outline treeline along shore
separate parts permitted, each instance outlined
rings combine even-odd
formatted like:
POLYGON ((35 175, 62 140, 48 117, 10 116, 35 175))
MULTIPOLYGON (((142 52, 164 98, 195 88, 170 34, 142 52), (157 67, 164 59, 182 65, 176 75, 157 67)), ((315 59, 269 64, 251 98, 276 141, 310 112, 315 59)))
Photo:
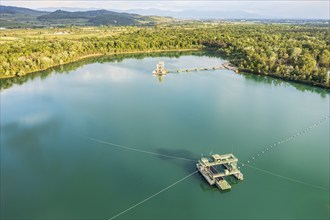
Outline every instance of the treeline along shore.
POLYGON ((0 31, 1 40, 0 45, 0 78, 18 77, 30 73, 76 61, 87 57, 96 56, 129 53, 189 50, 199 50, 206 49, 214 51, 224 56, 232 63, 237 66, 239 71, 252 73, 260 75, 267 75, 287 80, 329 88, 330 46, 328 37, 330 33, 329 28, 315 25, 254 24, 246 23, 207 23, 196 22, 184 24, 165 24, 152 27, 136 27, 132 26, 124 27, 78 27, 31 29, 8 29, 0 31))

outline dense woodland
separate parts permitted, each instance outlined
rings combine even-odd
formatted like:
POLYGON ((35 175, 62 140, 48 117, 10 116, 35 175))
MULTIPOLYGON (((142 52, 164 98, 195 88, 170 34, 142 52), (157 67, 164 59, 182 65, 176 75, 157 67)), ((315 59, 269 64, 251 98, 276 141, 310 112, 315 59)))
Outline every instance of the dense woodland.
POLYGON ((53 66, 75 61, 83 57, 91 55, 107 55, 130 52, 189 49, 210 49, 224 56, 234 64, 243 72, 249 72, 262 75, 269 75, 285 79, 329 87, 330 44, 329 39, 330 31, 328 27, 319 27, 311 25, 292 25, 232 23, 192 23, 177 25, 161 25, 149 27, 75 27, 56 29, 10 30, 1 30, 0 64, 0 77, 22 76, 28 73, 46 69, 53 66))

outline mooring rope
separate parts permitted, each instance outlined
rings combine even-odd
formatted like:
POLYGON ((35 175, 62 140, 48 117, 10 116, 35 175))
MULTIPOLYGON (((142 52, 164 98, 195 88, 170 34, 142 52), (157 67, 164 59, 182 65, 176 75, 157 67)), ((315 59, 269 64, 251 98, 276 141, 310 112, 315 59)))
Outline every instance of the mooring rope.
POLYGON ((267 152, 275 147, 288 142, 303 134, 304 134, 311 129, 317 127, 325 121, 330 118, 330 116, 327 116, 314 123, 310 126, 303 130, 298 132, 291 136, 287 138, 277 142, 269 146, 264 148, 258 153, 254 155, 249 159, 247 160, 245 164, 240 162, 241 166, 242 167, 238 167, 238 169, 245 166, 277 177, 281 178, 298 183, 315 188, 327 191, 329 191, 329 189, 319 186, 305 182, 292 178, 284 176, 279 174, 255 167, 250 165, 252 161, 253 161, 265 154, 267 152))
MULTIPOLYGON (((259 153, 255 154, 249 159, 244 163, 241 162, 241 167, 237 167, 240 169, 240 168, 245 166, 263 155, 268 151, 280 145, 293 140, 295 138, 303 134, 304 134, 311 129, 317 127, 327 119, 330 118, 330 116, 326 116, 319 121, 315 123, 303 130, 287 138, 277 142, 269 146, 263 148, 259 153)), ((194 161, 194 162, 198 159, 193 159, 189 158, 179 157, 171 155, 163 154, 158 153, 144 150, 137 148, 130 147, 122 145, 109 142, 84 135, 79 135, 90 140, 98 142, 104 144, 128 150, 136 151, 137 152, 149 154, 159 156, 175 159, 183 160, 188 161, 194 161)))
POLYGON ((169 158, 174 159, 189 161, 193 161, 195 162, 197 160, 190 159, 188 158, 178 157, 170 155, 162 154, 149 151, 143 150, 138 148, 134 148, 121 145, 113 143, 98 139, 87 136, 82 136, 90 140, 115 147, 124 149, 138 152, 143 153, 169 158))
POLYGON ((238 167, 239 169, 244 166, 251 163, 258 158, 262 156, 267 152, 278 146, 291 141, 299 136, 304 134, 310 130, 310 129, 318 127, 321 124, 325 121, 330 118, 330 116, 327 116, 314 123, 310 126, 284 139, 274 143, 272 145, 265 147, 257 153, 250 157, 245 163, 241 163, 241 167, 238 167))
MULTIPOLYGON (((170 155, 162 154, 157 153, 136 148, 129 147, 109 142, 94 138, 87 136, 82 136, 92 141, 94 141, 115 147, 138 152, 143 153, 159 156, 175 159, 183 160, 188 161, 197 161, 189 158, 178 157, 170 155)), ((330 116, 327 116, 305 129, 287 138, 277 142, 270 146, 265 148, 257 154, 253 156, 251 161, 256 159, 258 157, 274 147, 290 141, 299 136, 305 133, 311 129, 317 127, 327 119, 330 118, 330 116)), ((109 219, 110 220, 114 219, 129 211, 165 191, 174 186, 193 175, 199 171, 196 170, 183 178, 168 186, 154 194, 141 201, 125 210, 117 214, 109 219)), ((244 167, 245 166, 277 177, 298 183, 303 184, 307 186, 319 189, 326 191, 330 191, 323 187, 308 183, 295 179, 287 177, 265 170, 249 165, 250 161, 248 159, 247 164, 241 163, 241 166, 244 167)))
POLYGON ((197 170, 189 174, 181 179, 166 187, 154 194, 139 202, 123 211, 108 219, 110 220, 114 219, 129 211, 145 202, 167 190, 181 182, 198 172, 197 170))
POLYGON ((314 188, 326 191, 329 191, 329 189, 325 188, 321 186, 320 186, 305 182, 289 177, 284 176, 276 173, 253 166, 246 164, 246 168, 247 167, 266 173, 272 175, 276 177, 282 178, 287 180, 301 184, 314 188))

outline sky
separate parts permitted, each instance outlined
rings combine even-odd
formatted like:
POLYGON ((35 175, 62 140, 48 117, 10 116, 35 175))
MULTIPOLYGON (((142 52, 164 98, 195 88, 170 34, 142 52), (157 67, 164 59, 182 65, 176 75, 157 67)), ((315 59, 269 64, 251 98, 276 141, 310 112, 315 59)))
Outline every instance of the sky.
POLYGON ((1 5, 24 7, 35 9, 54 7, 66 7, 99 9, 118 10, 141 9, 155 8, 159 9, 175 11, 188 10, 201 10, 205 11, 210 10, 233 11, 242 11, 279 18, 294 18, 329 19, 330 4, 328 0, 293 0, 289 1, 283 0, 278 0, 274 1, 270 0, 259 0, 251 1, 247 0, 229 1, 219 0, 203 1, 193 0, 187 1, 165 0, 160 0, 156 1, 148 0, 137 1, 129 0, 118 1, 110 0, 104 0, 102 1, 96 0, 26 0, 22 1, 16 0, 1 0, 1 5))

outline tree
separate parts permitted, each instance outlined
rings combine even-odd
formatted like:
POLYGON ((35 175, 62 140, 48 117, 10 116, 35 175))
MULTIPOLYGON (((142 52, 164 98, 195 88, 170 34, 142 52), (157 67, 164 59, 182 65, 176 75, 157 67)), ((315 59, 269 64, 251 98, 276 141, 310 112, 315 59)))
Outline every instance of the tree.
POLYGON ((321 65, 319 66, 328 67, 330 66, 330 53, 326 48, 322 53, 320 57, 319 63, 321 65))

